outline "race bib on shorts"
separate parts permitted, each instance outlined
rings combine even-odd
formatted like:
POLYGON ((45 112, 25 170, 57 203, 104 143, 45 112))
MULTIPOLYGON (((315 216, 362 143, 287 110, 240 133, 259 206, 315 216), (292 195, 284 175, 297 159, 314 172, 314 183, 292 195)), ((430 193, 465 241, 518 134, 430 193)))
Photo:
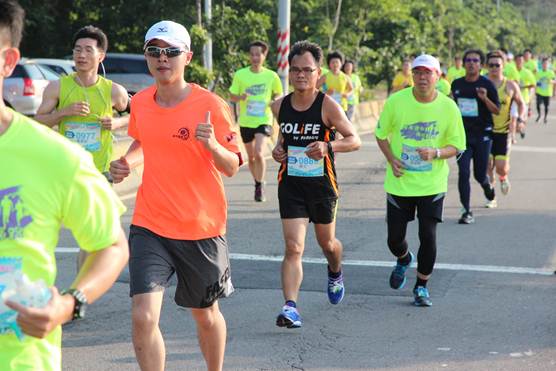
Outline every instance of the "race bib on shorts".
POLYGON ((421 172, 432 171, 432 163, 428 161, 422 160, 418 152, 416 147, 409 146, 404 144, 402 148, 401 160, 405 170, 410 171, 421 172))
POLYGON ((457 102, 462 116, 465 117, 477 117, 479 116, 477 99, 473 98, 458 98, 457 102))
POLYGON ((265 116, 267 105, 264 101, 258 101, 252 100, 254 101, 247 101, 247 106, 246 113, 248 116, 261 117, 265 116))
POLYGON ((79 144, 89 152, 95 152, 100 150, 101 145, 100 138, 101 128, 100 123, 80 123, 70 122, 65 125, 66 129, 65 132, 65 136, 72 141, 79 144))
POLYGON ((319 177, 324 175, 324 159, 316 160, 309 158, 306 154, 306 147, 288 146, 288 176, 307 177, 319 177))

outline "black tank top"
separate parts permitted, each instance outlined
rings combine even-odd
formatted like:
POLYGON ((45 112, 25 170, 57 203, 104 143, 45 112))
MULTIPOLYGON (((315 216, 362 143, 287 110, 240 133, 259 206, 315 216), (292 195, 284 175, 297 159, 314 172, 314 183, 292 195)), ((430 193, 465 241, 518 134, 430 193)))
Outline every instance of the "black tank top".
POLYGON ((283 98, 278 115, 278 121, 283 141, 283 149, 289 154, 286 164, 282 163, 277 177, 280 184, 294 182, 299 185, 319 186, 312 188, 313 196, 325 198, 338 196, 338 188, 337 184, 334 157, 333 153, 327 155, 319 162, 308 158, 304 153, 304 148, 311 143, 317 141, 328 142, 334 140, 336 132, 324 124, 322 116, 322 107, 325 95, 319 91, 313 103, 307 111, 298 111, 293 108, 291 103, 292 93, 283 98))

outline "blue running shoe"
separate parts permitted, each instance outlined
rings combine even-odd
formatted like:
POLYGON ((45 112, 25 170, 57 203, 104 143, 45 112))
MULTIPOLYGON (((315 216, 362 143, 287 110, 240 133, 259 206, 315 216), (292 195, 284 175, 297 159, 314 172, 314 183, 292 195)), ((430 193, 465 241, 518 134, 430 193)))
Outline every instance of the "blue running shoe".
POLYGON ((422 286, 419 286, 414 289, 414 304, 415 306, 428 307, 432 306, 432 303, 430 299, 429 293, 427 288, 422 286))
POLYGON ((276 325, 280 327, 294 328, 298 328, 302 326, 302 322, 301 317, 298 312, 296 308, 286 305, 284 305, 281 311, 276 320, 276 325))
POLYGON ((394 289, 399 289, 403 288, 407 280, 405 276, 405 273, 407 269, 414 260, 414 256, 412 252, 409 252, 410 257, 410 261, 407 265, 403 265, 398 263, 397 262, 390 276, 390 287, 394 289))
POLYGON ((333 279, 335 278, 328 277, 328 286, 327 290, 329 302, 334 305, 339 303, 344 299, 345 290, 343 280, 343 274, 341 274, 340 277, 333 279))

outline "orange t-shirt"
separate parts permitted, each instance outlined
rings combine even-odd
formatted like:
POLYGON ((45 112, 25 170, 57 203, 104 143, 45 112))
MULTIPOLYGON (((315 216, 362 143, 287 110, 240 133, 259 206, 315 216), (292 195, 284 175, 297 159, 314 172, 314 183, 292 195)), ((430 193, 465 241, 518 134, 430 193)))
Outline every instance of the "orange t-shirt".
POLYGON ((131 111, 128 131, 129 135, 140 142, 144 156, 144 170, 141 184, 138 190, 135 210, 132 223, 150 230, 164 237, 183 240, 198 240, 226 234, 227 203, 220 171, 215 166, 211 153, 194 137, 197 124, 205 122, 207 110, 211 112, 211 121, 214 128, 216 140, 227 149, 235 153, 240 153, 237 143, 237 135, 232 127, 233 119, 228 105, 216 95, 194 84, 189 84, 192 92, 175 107, 165 108, 158 105, 155 101, 156 86, 152 86, 136 94, 131 101, 131 111))

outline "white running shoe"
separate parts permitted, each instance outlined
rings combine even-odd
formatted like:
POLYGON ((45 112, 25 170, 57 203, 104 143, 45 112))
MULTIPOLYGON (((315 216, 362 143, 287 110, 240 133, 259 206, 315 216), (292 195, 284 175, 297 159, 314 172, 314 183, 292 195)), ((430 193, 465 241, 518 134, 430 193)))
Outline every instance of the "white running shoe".
POLYGON ((486 208, 496 208, 497 206, 497 200, 495 199, 492 200, 487 202, 485 205, 486 208))
POLYGON ((511 186, 511 185, 508 178, 504 178, 506 179, 500 181, 500 186, 502 194, 506 195, 509 193, 511 186))

